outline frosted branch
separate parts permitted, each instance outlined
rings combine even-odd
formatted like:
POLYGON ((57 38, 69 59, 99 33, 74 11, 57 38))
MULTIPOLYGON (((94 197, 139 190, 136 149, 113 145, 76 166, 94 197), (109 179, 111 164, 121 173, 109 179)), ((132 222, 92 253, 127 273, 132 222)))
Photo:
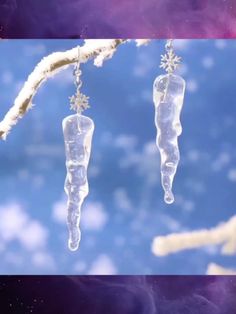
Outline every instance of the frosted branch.
POLYGON ((154 238, 152 245, 152 251, 155 255, 159 256, 163 256, 183 250, 197 248, 204 246, 213 245, 222 245, 221 253, 227 255, 232 255, 236 253, 236 216, 234 216, 227 222, 222 223, 214 228, 210 229, 205 229, 197 231, 180 233, 175 233, 165 236, 158 236, 154 238))
MULTIPOLYGON (((56 52, 49 55, 41 60, 30 75, 16 98, 13 105, 6 114, 2 121, 0 123, 0 138, 4 140, 14 125, 16 125, 19 119, 23 117, 28 110, 32 107, 32 100, 42 83, 60 71, 66 69, 71 64, 77 62, 78 56, 78 51, 76 47, 63 52, 56 52)), ((86 40, 84 45, 80 48, 80 62, 84 63, 91 59, 94 59, 94 66, 102 66, 104 60, 112 58, 119 45, 130 41, 126 39, 113 39, 111 40, 86 40)), ((137 46, 143 45, 147 44, 150 40, 136 40, 137 46)))
POLYGON ((207 275, 236 275, 236 270, 231 269, 222 267, 223 266, 218 265, 214 263, 210 263, 208 266, 207 271, 207 275))

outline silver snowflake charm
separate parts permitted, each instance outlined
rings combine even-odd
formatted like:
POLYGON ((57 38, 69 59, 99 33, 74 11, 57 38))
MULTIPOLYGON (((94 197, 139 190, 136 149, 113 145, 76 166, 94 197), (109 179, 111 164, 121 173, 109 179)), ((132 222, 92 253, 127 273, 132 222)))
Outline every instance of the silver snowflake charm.
POLYGON ((170 74, 174 72, 178 67, 181 61, 181 57, 179 57, 174 53, 173 49, 169 49, 171 50, 167 51, 165 55, 161 55, 161 61, 160 68, 161 68, 165 69, 168 74, 170 74))
POLYGON ((70 102, 70 109, 73 110, 78 111, 76 112, 81 112, 86 109, 90 107, 89 104, 88 100, 90 98, 83 94, 78 90, 76 94, 70 97, 69 96, 70 102))

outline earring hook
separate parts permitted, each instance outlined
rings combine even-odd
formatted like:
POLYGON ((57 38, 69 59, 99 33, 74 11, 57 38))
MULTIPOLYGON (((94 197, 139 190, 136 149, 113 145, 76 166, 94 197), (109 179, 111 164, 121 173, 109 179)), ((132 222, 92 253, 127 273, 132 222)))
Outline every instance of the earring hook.
POLYGON ((168 39, 165 45, 165 47, 166 51, 173 50, 173 39, 168 39))
POLYGON ((80 92, 80 89, 82 85, 82 81, 80 77, 82 73, 81 68, 80 70, 81 59, 81 55, 80 46, 78 46, 77 55, 77 61, 74 67, 73 73, 74 77, 74 83, 76 87, 76 91, 75 95, 71 96, 70 99, 70 105, 71 109, 75 110, 78 114, 81 114, 82 111, 90 107, 89 106, 88 100, 90 98, 86 96, 80 92))
POLYGON ((80 46, 78 46, 77 53, 77 63, 75 64, 74 71, 73 73, 75 77, 75 81, 74 82, 76 86, 77 90, 78 88, 80 89, 82 85, 82 80, 81 82, 80 77, 82 73, 82 71, 80 69, 80 63, 81 65, 80 58, 81 54, 80 51, 80 46))

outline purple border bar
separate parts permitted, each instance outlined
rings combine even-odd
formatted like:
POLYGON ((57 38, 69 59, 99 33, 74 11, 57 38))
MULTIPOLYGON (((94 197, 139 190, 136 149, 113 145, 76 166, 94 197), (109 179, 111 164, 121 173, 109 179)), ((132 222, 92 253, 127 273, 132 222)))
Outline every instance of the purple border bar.
POLYGON ((236 0, 95 0, 14 0, 0 0, 0 37, 5 38, 236 38, 236 0))
POLYGON ((40 314, 44 313, 57 314, 76 314, 91 313, 102 314, 106 313, 119 314, 181 314, 185 313, 200 314, 236 314, 236 276, 0 276, 0 297, 1 313, 7 314, 13 313, 22 314, 29 313, 40 314))

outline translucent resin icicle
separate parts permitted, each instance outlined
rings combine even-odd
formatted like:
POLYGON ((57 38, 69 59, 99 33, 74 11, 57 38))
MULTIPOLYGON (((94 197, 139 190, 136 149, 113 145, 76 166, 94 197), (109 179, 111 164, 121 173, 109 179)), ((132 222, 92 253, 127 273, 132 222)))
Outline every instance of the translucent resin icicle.
POLYGON ((69 239, 68 243, 69 249, 73 251, 78 249, 80 238, 80 231, 79 227, 80 219, 80 212, 82 204, 89 191, 87 177, 87 169, 90 157, 92 139, 94 128, 94 122, 89 118, 79 114, 75 114, 69 116, 64 119, 62 124, 65 143, 66 161, 67 174, 64 187, 68 198, 67 206, 68 214, 67 220, 69 232, 69 239))
POLYGON ((178 145, 178 137, 182 131, 180 120, 180 115, 183 103, 185 87, 185 82, 182 77, 172 74, 168 74, 164 75, 158 76, 154 82, 153 93, 153 97, 155 108, 155 123, 157 130, 157 137, 156 142, 160 152, 161 162, 161 175, 162 185, 165 192, 164 201, 169 204, 174 202, 174 197, 172 191, 172 187, 173 181, 177 168, 180 159, 178 145))

